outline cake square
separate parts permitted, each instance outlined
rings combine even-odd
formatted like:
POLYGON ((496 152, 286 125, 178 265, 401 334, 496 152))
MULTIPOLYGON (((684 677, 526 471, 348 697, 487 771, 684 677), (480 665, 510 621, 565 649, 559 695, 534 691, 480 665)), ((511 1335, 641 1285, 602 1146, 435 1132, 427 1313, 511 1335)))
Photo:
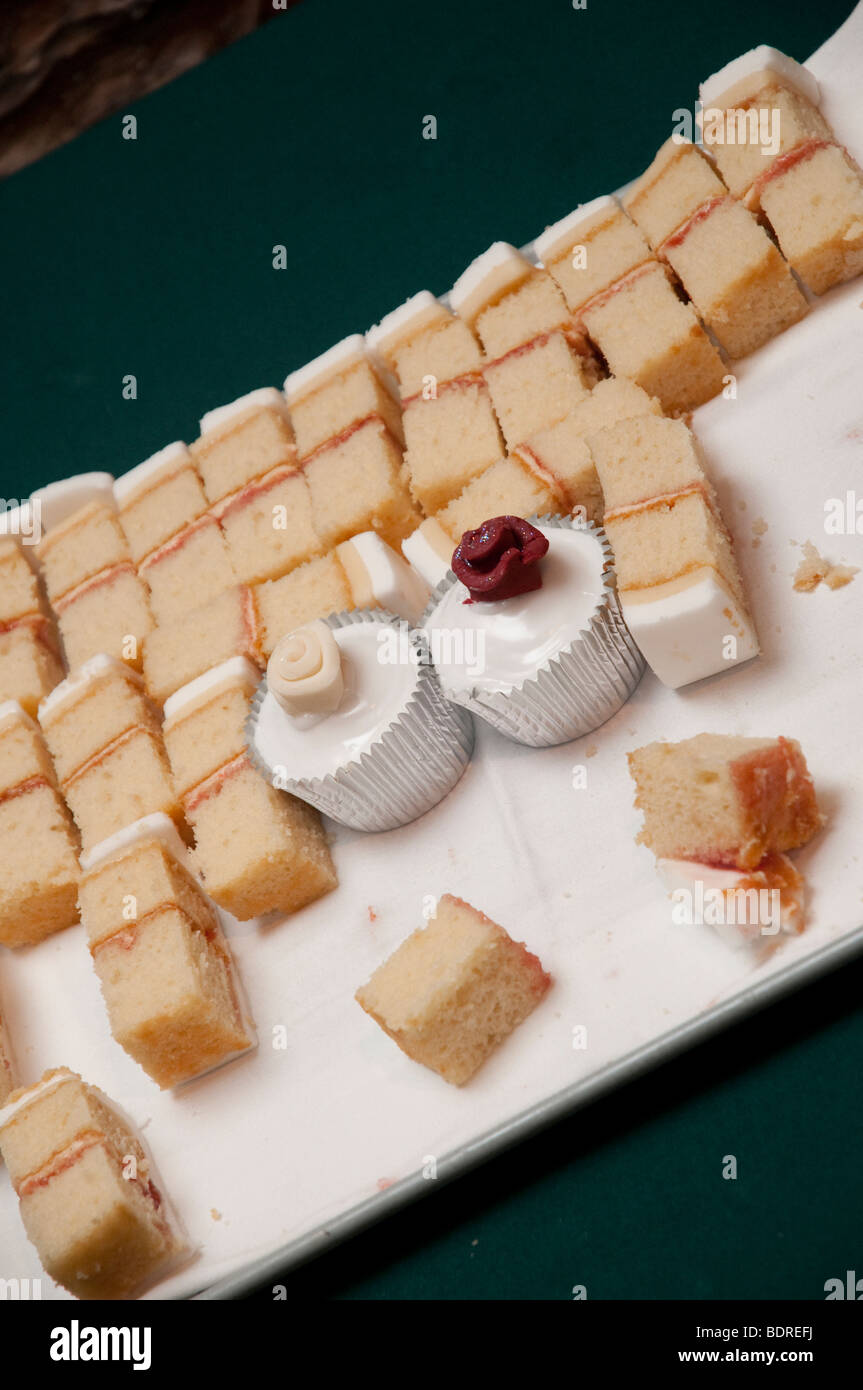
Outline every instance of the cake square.
POLYGON ((165 706, 163 732, 166 748, 171 764, 177 794, 183 798, 220 767, 243 753, 246 747, 245 723, 252 698, 260 680, 259 670, 243 657, 234 657, 205 673, 170 697, 165 706))
POLYGON ((693 486, 612 511, 606 505, 604 526, 614 551, 619 592, 643 591, 680 580, 704 568, 711 569, 718 574, 727 588, 742 604, 745 600, 730 538, 702 484, 697 482, 693 486))
POLYGON ((755 868, 768 852, 784 853, 804 845, 822 826, 813 782, 798 742, 784 738, 743 738, 703 733, 680 743, 653 743, 628 754, 630 772, 636 784, 636 807, 644 812, 644 825, 638 839, 661 858, 691 859, 744 869, 755 868))
POLYGON ((536 338, 486 366, 484 375, 507 446, 512 450, 536 431, 555 424, 588 395, 589 387, 584 361, 573 348, 563 332, 557 331, 536 338))
POLYGON ((723 99, 709 101, 702 113, 703 139, 716 163, 724 181, 734 196, 743 199, 750 208, 757 211, 760 201, 760 181, 768 173, 773 162, 796 149, 810 139, 832 139, 830 127, 818 109, 804 93, 777 80, 777 75, 766 73, 747 82, 748 90, 740 92, 731 105, 726 107, 723 99))
POLYGON ((261 648, 264 656, 269 657, 281 637, 307 622, 355 607, 347 577, 337 556, 334 552, 309 561, 281 578, 255 586, 255 597, 261 628, 261 648))
POLYGON ((41 613, 43 607, 35 574, 17 541, 0 536, 0 631, 16 619, 32 614, 41 613))
POLYGON ((652 499, 666 497, 695 485, 716 505, 714 494, 701 463, 696 438, 684 422, 649 414, 620 420, 590 435, 588 440, 603 492, 607 520, 613 520, 615 512, 652 499))
POLYGON ((97 754, 130 729, 144 728, 159 736, 159 723, 155 709, 147 697, 141 677, 131 668, 111 657, 99 655, 86 663, 58 686, 39 706, 39 720, 62 786, 97 754))
POLYGON ((273 388, 263 388, 207 413, 201 420, 201 437, 190 448, 200 473, 209 503, 215 503, 276 468, 296 462, 296 449, 285 397, 273 388))
POLYGON ((106 653, 122 659, 137 669, 142 663, 142 642, 154 625, 147 589, 130 561, 102 571, 53 603, 68 667, 75 669, 97 654, 106 653))
POLYGON ((398 402, 383 383, 366 354, 365 343, 361 335, 354 335, 287 377, 285 384, 285 394, 289 405, 299 458, 303 459, 327 440, 336 436, 357 422, 376 416, 383 419, 396 440, 401 438, 401 410, 398 402))
POLYGON ((152 611, 158 624, 167 623, 206 602, 237 582, 225 537, 215 516, 208 512, 187 526, 162 546, 150 553, 140 565, 140 572, 149 589, 152 611))
POLYGON ((501 357, 536 337, 568 325, 571 315, 561 290, 547 272, 535 268, 532 274, 513 291, 482 311, 476 320, 475 329, 489 358, 494 359, 501 357))
POLYGON ((651 261, 615 283, 581 310, 585 328, 602 353, 613 375, 631 378, 649 394, 657 397, 667 414, 683 414, 716 395, 722 388, 725 369, 720 356, 701 327, 691 306, 679 300, 662 265, 651 261))
POLYGON ((40 615, 30 615, 0 629, 0 700, 15 700, 32 716, 35 712, 39 702, 62 678, 63 669, 58 650, 59 639, 53 624, 49 619, 40 615))
POLYGON ((187 1252, 186 1243, 158 1182, 152 1159, 128 1121, 99 1090, 84 1083, 77 1074, 63 1068, 45 1074, 36 1086, 14 1092, 0 1114, 0 1147, 17 1194, 24 1227, 50 1277, 81 1299, 116 1299, 134 1296, 166 1274, 187 1252))
POLYGON ((311 494, 304 475, 290 467, 275 470, 219 504, 217 514, 228 545, 234 570, 240 580, 249 584, 278 578, 321 551, 322 545, 313 526, 311 494))
POLYGON ((401 377, 398 365, 399 353, 409 345, 420 341, 427 332, 455 321, 449 310, 426 289, 414 295, 387 315, 367 332, 365 340, 367 350, 381 372, 401 377))
POLYGON ((393 354, 393 365, 400 385, 403 404, 432 385, 455 380, 480 371, 484 357, 475 337, 466 324, 439 306, 444 317, 422 332, 401 343, 393 354))
POLYGON ((475 332, 481 315, 517 290, 536 273, 532 264, 510 243, 496 242, 470 264, 458 279, 450 292, 449 299, 453 309, 475 332))
POLYGON ((39 727, 17 702, 11 700, 0 703, 0 796, 32 778, 42 779, 52 786, 57 786, 57 773, 39 727))
POLYGON ((68 518, 47 532, 37 547, 36 552, 49 599, 56 609, 56 601, 102 572, 130 561, 130 552, 114 505, 101 501, 93 501, 76 511, 68 518))
POLYGON ((78 921, 77 898, 79 874, 76 838, 65 806, 51 782, 41 772, 35 771, 32 776, 0 794, 0 856, 4 871, 0 879, 0 943, 8 947, 32 945, 78 921))
POLYGON ((405 437, 407 446, 405 460, 409 472, 411 492, 424 511, 430 513, 445 505, 503 454, 504 445, 490 394, 481 377, 471 375, 447 383, 437 388, 437 396, 427 399, 416 397, 407 403, 404 418, 405 437))
POLYGON ((576 311, 596 295, 607 289, 618 280, 651 258, 651 250, 643 234, 613 197, 603 197, 563 219, 537 240, 537 250, 546 267, 561 289, 570 310, 576 311))
POLYGON ((186 799, 184 809, 195 836, 194 862, 207 892, 219 905, 242 921, 271 912, 294 913, 336 887, 337 879, 319 814, 305 803, 271 786, 243 756, 223 767, 186 799))
POLYGON ((527 1018, 547 992, 551 981, 537 957, 511 938, 505 930, 469 904, 446 893, 438 902, 435 917, 405 940, 355 995, 360 1005, 397 1044, 407 1056, 434 1071, 451 1084, 464 1085, 504 1040, 527 1018))
POLYGON ((575 412, 571 412, 556 424, 533 434, 514 451, 514 456, 540 472, 552 477, 568 511, 582 508, 585 519, 601 522, 603 507, 603 495, 590 449, 575 420, 575 412))
POLYGON ((608 377, 598 382, 586 398, 573 408, 570 417, 581 436, 588 437, 616 421, 648 414, 662 415, 661 403, 627 378, 608 377))
POLYGON ((117 480, 114 490, 121 524, 133 559, 137 563, 206 511, 208 502, 191 454, 184 443, 176 441, 117 480))
POLYGON ((389 543, 395 545, 414 528, 420 519, 410 497, 400 448, 381 420, 373 419, 322 446, 304 462, 304 474, 311 493, 313 524, 325 549, 359 532, 373 528, 389 543))
POLYGON ((154 812, 163 812, 177 820, 180 813, 161 736, 147 728, 134 726, 102 749, 63 783, 63 793, 80 831, 83 848, 87 850, 131 822, 154 812))
POLYGON ((501 515, 514 515, 526 518, 536 515, 566 512, 567 506, 552 476, 545 475, 527 459, 515 454, 499 460, 467 486, 436 518, 456 544, 466 530, 478 528, 484 520, 501 515))
POLYGON ((775 233, 782 251, 792 267, 814 293, 821 294, 834 285, 854 277, 863 271, 863 173, 841 147, 813 142, 776 161, 761 189, 761 207, 775 233))
POLYGON ((654 251, 705 203, 727 196, 728 190, 708 159, 690 142, 671 137, 662 146, 649 167, 624 195, 623 204, 628 214, 640 228, 654 251))
POLYGON ((155 629, 145 640, 143 655, 143 675, 150 697, 162 706, 170 695, 212 667, 233 656, 243 656, 263 666, 262 629, 258 614, 255 593, 250 586, 236 585, 169 623, 155 629))

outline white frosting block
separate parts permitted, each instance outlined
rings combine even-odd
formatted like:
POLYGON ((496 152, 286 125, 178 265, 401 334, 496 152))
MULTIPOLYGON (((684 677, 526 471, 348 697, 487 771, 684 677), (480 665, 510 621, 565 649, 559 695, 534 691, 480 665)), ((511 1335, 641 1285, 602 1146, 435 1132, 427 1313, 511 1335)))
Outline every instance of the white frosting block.
POLYGON ((522 282, 533 270, 531 263, 513 246, 504 242, 496 242, 470 264, 456 282, 449 294, 449 299, 452 309, 469 324, 473 323, 488 303, 522 282))
POLYGON ((652 600, 631 601, 624 592, 620 595, 623 614, 630 632, 648 664, 663 684, 675 689, 724 671, 756 656, 760 650, 757 635, 751 621, 716 579, 710 575, 680 591, 652 600))
POLYGON ((447 575, 451 567, 451 558, 455 547, 452 540, 440 524, 432 517, 424 522, 402 542, 402 551, 409 563, 431 589, 435 588, 447 575))
POLYGON ((355 334, 347 337, 305 365, 290 373, 284 381, 284 393, 289 407, 315 389, 327 379, 366 359, 364 335, 355 334))
POLYGON ((597 214, 607 209, 616 209, 620 206, 617 198, 611 195, 602 195, 580 206, 555 223, 547 227, 544 232, 537 237, 533 245, 536 254, 541 263, 545 264, 558 258, 570 250, 577 241, 579 228, 597 214))
POLYGON ((261 672, 244 656, 235 656, 215 666, 179 689, 166 700, 163 709, 163 723, 165 727, 177 720, 182 713, 210 698, 220 690, 236 686, 243 686, 254 692, 261 678, 261 672))
POLYGON ((217 433, 237 417, 255 409, 275 409, 288 418, 288 405, 283 393, 273 387, 262 387, 251 391, 231 402, 206 412, 201 418, 199 424, 201 435, 217 433))
POLYGON ((121 853, 125 853, 139 844, 155 839, 159 840, 168 852, 181 864, 189 868, 188 850, 170 817, 160 811, 145 816, 107 837, 80 856, 80 866, 83 872, 89 873, 103 863, 121 853))
POLYGON ((753 94, 762 83, 753 80, 761 76, 778 79, 781 84, 794 88, 816 106, 820 104, 820 90, 817 80, 809 70, 782 52, 766 45, 761 45, 734 59, 700 85, 700 99, 705 108, 727 108, 753 94))
POLYGON ((175 441, 160 450, 116 480, 113 486, 114 497, 118 507, 122 508, 128 505, 134 497, 153 484, 161 476, 167 476, 191 464, 192 457, 185 443, 181 441, 175 441))
POLYGON ((40 703, 37 711, 39 720, 43 722, 56 714, 57 710, 72 697, 76 697, 89 685, 107 673, 114 672, 143 688, 143 679, 139 673, 126 663, 108 654, 98 654, 84 663, 74 672, 54 688, 40 703))
POLYGON ((368 531, 352 538, 337 547, 337 552, 355 591, 355 599, 362 605, 365 600, 364 590, 382 608, 413 623, 418 621, 429 599, 432 586, 373 531, 368 531))
POLYGON ((674 923, 685 926, 710 926, 733 948, 770 940, 782 931, 792 933, 801 929, 802 903, 797 897, 783 898, 778 890, 753 888, 742 870, 721 868, 697 861, 658 858, 656 868, 671 900, 674 923))

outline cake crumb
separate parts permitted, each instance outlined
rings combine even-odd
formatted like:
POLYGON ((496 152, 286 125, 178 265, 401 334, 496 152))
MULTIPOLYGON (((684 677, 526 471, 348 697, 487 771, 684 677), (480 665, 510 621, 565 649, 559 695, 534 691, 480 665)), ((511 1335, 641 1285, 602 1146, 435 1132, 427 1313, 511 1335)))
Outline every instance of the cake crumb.
POLYGON ((798 592, 813 592, 823 581, 831 589, 837 589, 848 585, 858 571, 857 567, 833 563, 821 556, 815 547, 809 540, 803 543, 803 556, 794 575, 793 588, 798 592))
POLYGON ((219 1210, 215 1208, 211 1208, 210 1211, 211 1219, 215 1221, 220 1221, 222 1218, 222 1214, 219 1210))
POLYGON ((751 524, 753 535, 760 537, 767 533, 769 528, 768 524, 764 518, 758 516, 751 524))
POLYGON ((378 1191, 382 1192, 394 1185, 394 1179, 383 1177, 378 1179, 376 1184, 378 1191))
POLYGON ((598 750, 598 746, 595 744, 590 744, 585 751, 585 758, 591 758, 597 754, 598 750))
POLYGON ((374 908, 370 904, 367 909, 369 922, 374 923, 377 919, 377 914, 374 908))

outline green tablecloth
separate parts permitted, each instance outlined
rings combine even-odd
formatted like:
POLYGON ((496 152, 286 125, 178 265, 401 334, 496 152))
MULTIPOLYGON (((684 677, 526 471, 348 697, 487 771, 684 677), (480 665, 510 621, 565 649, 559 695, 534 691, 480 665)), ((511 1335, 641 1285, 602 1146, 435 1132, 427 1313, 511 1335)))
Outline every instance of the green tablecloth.
MULTIPOLYGON (((309 0, 136 107, 137 141, 124 140, 120 114, 0 186, 4 296, 0 496, 11 500, 52 479, 89 468, 121 472, 174 438, 194 439, 202 410, 283 375, 423 287, 440 292, 495 238, 522 243, 578 203, 619 186, 644 167, 670 130, 674 108, 692 104, 698 80, 747 47, 767 41, 802 59, 829 36, 852 8, 847 0, 792 7, 778 0, 670 9, 598 0, 577 11, 568 0, 407 6, 309 0), (273 247, 287 247, 287 270, 273 269, 273 247), (424 116, 437 119, 437 140, 422 139, 424 116), (124 377, 137 381, 137 398, 123 399, 124 377)), ((381 1298, 568 1298, 577 1283, 593 1298, 823 1297, 824 1280, 863 1266, 860 1083, 863 967, 855 966, 582 1113, 288 1279, 291 1293, 381 1298), (721 1178, 726 1154, 738 1157, 737 1181, 721 1178)))

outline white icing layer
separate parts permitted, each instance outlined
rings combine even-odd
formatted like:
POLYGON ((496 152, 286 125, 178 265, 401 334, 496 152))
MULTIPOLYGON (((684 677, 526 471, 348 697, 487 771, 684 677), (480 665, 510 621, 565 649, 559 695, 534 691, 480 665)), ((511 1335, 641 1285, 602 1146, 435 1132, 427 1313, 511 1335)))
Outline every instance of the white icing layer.
POLYGON ((152 484, 162 474, 167 475, 179 470, 192 462, 191 455, 185 443, 177 441, 168 445, 117 479, 113 488, 115 501, 120 509, 129 503, 133 497, 152 484))
POLYGON ((388 545, 373 530, 359 534, 337 547, 340 558, 344 557, 347 566, 351 561, 346 553, 362 566, 374 600, 383 608, 415 624, 421 616, 430 598, 430 586, 388 545))
POLYGON ((32 493, 31 502, 39 507, 41 515, 41 526, 43 535, 60 525, 84 507, 94 502, 104 502, 114 506, 113 486, 114 476, 103 472, 91 472, 49 484, 32 493))
POLYGON ((817 80, 809 70, 785 54, 769 46, 761 45, 738 57, 700 84, 700 99, 705 108, 719 107, 724 109, 733 106, 736 101, 753 93, 753 77, 761 74, 778 78, 782 84, 794 88, 816 106, 820 104, 820 90, 817 80))
POLYGON ((282 392, 272 387, 263 387, 252 391, 229 403, 206 412, 199 422, 202 435, 216 432, 220 430, 233 419, 254 409, 276 409, 287 418, 288 414, 287 402, 282 392))
POLYGON ((549 540, 549 550, 539 562, 543 585, 537 590, 498 602, 468 602, 468 590, 459 582, 452 583, 424 625, 431 642, 431 654, 444 689, 449 692, 482 691, 507 691, 522 685, 557 655, 575 642, 605 601, 603 579, 604 558, 601 543, 593 532, 575 529, 539 527, 549 540))
POLYGON ((419 326, 434 319, 440 312, 442 308, 439 301, 428 290, 422 290, 392 311, 366 332, 365 339, 368 350, 375 355, 386 354, 396 342, 409 338, 411 325, 415 323, 419 326))
POLYGON ((284 392, 289 406, 326 379, 365 359, 365 341, 362 335, 356 334, 347 337, 302 367, 289 374, 284 383, 284 392))
POLYGON ((718 581, 710 574, 676 593, 653 599, 632 600, 625 592, 620 595, 625 620, 634 639, 654 672, 666 686, 677 688, 728 669, 757 655, 760 649, 753 624, 718 581))
POLYGON ((359 759, 383 734, 404 709, 417 686, 419 672, 408 643, 400 638, 404 634, 392 624, 371 619, 334 629, 334 637, 341 651, 344 693, 336 712, 326 716, 308 716, 304 719, 289 716, 269 691, 258 714, 254 742, 264 763, 272 768, 284 767, 286 774, 293 780, 318 780, 359 759))
POLYGON ((58 708, 71 699, 78 698, 85 688, 107 674, 112 672, 143 688, 143 680, 139 673, 123 661, 106 654, 97 654, 86 662, 76 671, 55 687, 38 705, 38 717, 41 723, 56 715, 58 708))
POLYGON ((620 206, 617 198, 611 195, 602 195, 580 206, 573 211, 545 229, 535 240, 534 249, 540 261, 545 264, 570 250, 577 240, 578 230, 586 221, 605 209, 616 209, 620 206))
POLYGON ((155 839, 159 840, 170 854, 181 864, 188 867, 188 851, 171 818, 162 812, 155 812, 135 821, 96 844, 89 851, 81 853, 79 861, 82 872, 89 873, 106 861, 143 843, 155 839))
POLYGON ((402 551, 412 567, 419 573, 430 589, 434 589, 446 576, 450 568, 454 542, 434 518, 428 518, 409 536, 402 543, 402 551))
POLYGON ((219 664, 180 688, 166 700, 163 710, 165 727, 176 721, 183 712, 213 696, 219 690, 239 685, 255 690, 260 679, 260 672, 245 656, 235 656, 219 664))
POLYGON ((80 1082, 80 1078, 70 1071, 60 1070, 50 1077, 44 1078, 31 1087, 22 1095, 12 1102, 0 1109, 0 1130, 6 1127, 19 1113, 61 1086, 73 1082, 80 1082))
POLYGON ((470 264, 453 286, 449 296, 452 309, 468 323, 472 323, 490 300, 505 291, 507 287, 516 285, 523 281, 532 270, 530 262, 513 246, 504 242, 496 242, 470 264))

